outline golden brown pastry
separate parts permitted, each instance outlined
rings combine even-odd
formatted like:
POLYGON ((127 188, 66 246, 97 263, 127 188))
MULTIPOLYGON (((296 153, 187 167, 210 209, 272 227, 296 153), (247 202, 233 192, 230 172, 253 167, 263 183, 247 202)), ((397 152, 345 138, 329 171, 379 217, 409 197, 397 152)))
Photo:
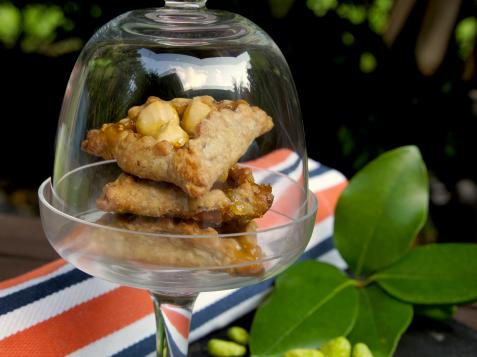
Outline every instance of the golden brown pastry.
MULTIPOLYGON (((95 229, 89 233, 88 242, 88 249, 93 253, 131 261, 135 261, 168 267, 207 267, 213 269, 233 265, 241 265, 236 267, 226 268, 229 273, 242 275, 256 275, 263 272, 263 267, 261 263, 255 263, 262 257, 261 250, 254 234, 228 238, 213 237, 219 233, 214 228, 202 228, 194 222, 179 221, 169 218, 163 218, 159 219, 129 215, 105 214, 97 223, 109 226, 126 229, 132 232, 108 229, 95 229), (196 237, 173 238, 143 235, 137 232, 182 234, 200 236, 196 237)), ((241 232, 254 232, 257 228, 253 221, 239 228, 241 232)))
POLYGON ((128 113, 128 117, 116 123, 105 124, 102 128, 89 131, 81 147, 88 153, 108 159, 116 159, 119 166, 125 172, 141 178, 172 183, 183 189, 189 196, 198 197, 209 191, 217 180, 234 165, 246 151, 255 138, 269 131, 273 126, 272 119, 264 111, 241 100, 216 102, 210 97, 205 96, 191 99, 178 98, 168 102, 152 96, 144 105, 131 108, 128 113))
POLYGON ((226 182, 197 198, 190 197, 174 185, 139 179, 126 174, 121 174, 118 179, 106 185, 103 189, 103 193, 97 200, 98 209, 109 212, 130 213, 144 216, 157 217, 165 216, 182 218, 215 225, 230 221, 238 221, 244 223, 264 215, 270 207, 273 201, 273 196, 271 192, 271 186, 256 184, 250 170, 234 165, 229 172, 228 178, 226 182))

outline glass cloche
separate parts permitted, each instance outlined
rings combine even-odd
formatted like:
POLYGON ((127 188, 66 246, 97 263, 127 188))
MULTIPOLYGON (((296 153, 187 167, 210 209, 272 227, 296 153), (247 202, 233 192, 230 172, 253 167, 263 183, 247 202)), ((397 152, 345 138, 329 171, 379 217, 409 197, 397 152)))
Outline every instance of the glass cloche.
POLYGON ((281 272, 301 255, 311 237, 317 206, 315 196, 309 192, 306 148, 299 104, 293 80, 284 57, 272 39, 254 23, 236 14, 206 9, 204 1, 166 1, 163 8, 130 11, 114 19, 98 30, 83 49, 73 69, 66 91, 58 126, 54 171, 51 179, 46 180, 39 189, 42 220, 48 239, 62 257, 89 274, 118 283, 149 290, 154 298, 157 314, 158 336, 158 355, 180 356, 187 354, 187 341, 166 341, 161 310, 164 304, 173 305, 189 317, 195 297, 201 292, 235 288, 260 282, 281 272))

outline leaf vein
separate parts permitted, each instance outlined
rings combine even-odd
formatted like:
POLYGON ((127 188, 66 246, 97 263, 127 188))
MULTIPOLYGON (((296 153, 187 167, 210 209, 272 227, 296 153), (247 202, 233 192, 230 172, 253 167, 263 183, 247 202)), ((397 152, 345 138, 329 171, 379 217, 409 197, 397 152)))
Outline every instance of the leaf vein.
POLYGON ((323 299, 301 319, 287 329, 284 334, 273 343, 268 349, 263 352, 267 353, 269 352, 287 337, 289 336, 294 329, 301 324, 306 320, 320 308, 324 305, 340 292, 349 286, 353 285, 353 281, 349 280, 341 284, 331 291, 331 293, 323 299))

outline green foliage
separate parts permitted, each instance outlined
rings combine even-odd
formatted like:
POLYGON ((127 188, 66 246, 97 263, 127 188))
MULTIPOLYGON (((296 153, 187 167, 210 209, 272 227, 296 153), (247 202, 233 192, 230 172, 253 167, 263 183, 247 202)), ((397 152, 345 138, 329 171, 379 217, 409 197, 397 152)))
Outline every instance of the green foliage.
MULTIPOLYGON (((428 183, 426 169, 418 149, 412 145, 387 152, 370 163, 355 176, 341 196, 337 206, 335 222, 335 244, 357 280, 347 278, 335 268, 322 263, 305 262, 293 267, 277 280, 276 287, 269 299, 258 310, 253 323, 251 335, 251 353, 256 356, 275 356, 292 348, 307 348, 320 346, 329 339, 346 334, 352 343, 366 343, 375 357, 388 357, 392 355, 401 336, 411 322, 413 314, 413 304, 420 304, 415 308, 419 313, 436 318, 445 318, 451 316, 454 310, 453 304, 477 300, 477 245, 467 244, 451 244, 431 245, 410 249, 414 239, 426 220, 428 199, 428 183)), ((364 346, 360 345, 352 356, 371 356, 364 346)), ((350 345, 345 348, 337 349, 349 356, 350 345)), ((325 356, 327 347, 322 347, 325 356)))
POLYGON ((316 16, 321 17, 325 16, 329 11, 334 10, 336 9, 338 5, 338 1, 336 0, 307 0, 307 4, 308 8, 314 12, 316 16))
POLYGON ((365 52, 361 54, 360 59, 360 70, 365 73, 370 73, 374 71, 377 65, 377 61, 375 57, 372 53, 368 52, 365 52))
MULTIPOLYGON (((370 30, 379 35, 384 33, 388 25, 388 16, 393 4, 393 0, 376 0, 359 4, 335 0, 307 0, 307 7, 314 12, 316 16, 321 17, 325 16, 330 12, 335 12, 338 16, 354 25, 360 25, 367 22, 370 30)), ((377 63, 376 57, 371 52, 365 52, 361 54, 359 64, 360 70, 364 73, 368 73, 372 72, 376 69, 377 63)), ((345 31, 342 36, 343 45, 348 46, 352 45, 355 41, 354 35, 351 32, 345 31)))
POLYGON ((21 11, 10 2, 0 3, 0 41, 4 43, 4 45, 8 47, 12 47, 15 43, 17 39, 21 32, 21 11))
POLYGON ((360 25, 366 22, 368 23, 370 29, 377 34, 382 35, 387 27, 388 23, 388 18, 389 12, 393 4, 393 0, 375 0, 372 2, 365 2, 361 5, 354 3, 346 2, 342 0, 338 2, 338 0, 307 0, 307 7, 314 12, 316 16, 321 17, 326 15, 330 12, 335 12, 340 17, 348 21, 354 25, 360 25))
POLYGON ((23 10, 23 14, 24 30, 25 36, 21 43, 22 49, 26 52, 31 52, 35 51, 43 44, 52 42, 56 36, 56 30, 65 23, 65 17, 61 8, 53 5, 36 4, 32 4, 26 6, 23 10))
POLYGON ((344 3, 337 8, 337 14, 341 17, 348 20, 354 25, 358 25, 366 21, 367 15, 367 11, 365 6, 359 5, 355 5, 344 3))
POLYGON ((476 42, 477 34, 477 17, 469 17, 460 21, 456 27, 455 36, 459 49, 459 54, 462 59, 466 59, 472 52, 476 42))
POLYGON ((393 0, 375 0, 373 4, 370 7, 368 11, 368 23, 371 30, 378 34, 383 34, 387 27, 388 23, 388 15, 391 8, 393 4, 393 0))
POLYGON ((64 14, 67 12, 77 11, 78 4, 70 2, 65 6, 65 13, 60 6, 37 3, 26 5, 23 9, 19 9, 9 2, 0 3, 0 41, 8 48, 14 47, 19 40, 21 48, 25 53, 40 53, 49 56, 57 56, 62 54, 79 50, 83 45, 83 41, 77 37, 72 37, 57 41, 58 34, 60 30, 67 32, 72 31, 76 24, 64 14))
POLYGON ((337 336, 345 335, 351 330, 356 316, 358 300, 357 293, 352 280, 348 279, 341 271, 336 268, 326 264, 313 261, 307 261, 291 268, 277 279, 276 287, 271 297, 258 309, 252 325, 250 346, 252 355, 259 356, 278 356, 291 349, 298 348, 309 348, 318 347, 325 342, 337 336))
POLYGON ((269 6, 273 16, 277 18, 282 18, 286 16, 295 2, 295 0, 268 0, 269 6))
POLYGON ((369 346, 375 357, 384 357, 392 355, 397 345, 400 336, 406 329, 412 320, 413 312, 412 306, 394 299, 388 295, 379 287, 374 284, 359 290, 359 313, 355 324, 349 336, 350 341, 354 343, 363 342, 369 346))
POLYGON ((377 273, 373 279, 389 293, 402 300, 417 304, 451 304, 467 302, 477 298, 477 244, 433 244, 416 248, 397 263, 377 273))
POLYGON ((54 31, 64 23, 65 19, 63 12, 59 6, 50 6, 42 4, 32 4, 25 7, 23 11, 24 23, 24 30, 27 35, 35 37, 39 39, 47 39, 53 37, 54 31))
POLYGON ((369 164, 354 176, 349 185, 342 194, 336 209, 334 240, 336 246, 353 271, 357 275, 370 274, 395 262, 408 252, 417 233, 423 226, 426 220, 428 203, 428 182, 426 170, 417 148, 410 146, 393 150, 384 154, 369 164))
POLYGON ((102 10, 100 6, 95 4, 93 4, 90 9, 90 15, 94 18, 99 18, 102 14, 102 10))
POLYGON ((349 155, 354 149, 356 145, 352 132, 345 126, 343 126, 339 129, 338 134, 338 140, 340 141, 344 156, 345 155, 349 155))
POLYGON ((344 32, 342 35, 342 40, 343 44, 347 46, 351 46, 355 41, 354 35, 352 33, 348 32, 344 32))

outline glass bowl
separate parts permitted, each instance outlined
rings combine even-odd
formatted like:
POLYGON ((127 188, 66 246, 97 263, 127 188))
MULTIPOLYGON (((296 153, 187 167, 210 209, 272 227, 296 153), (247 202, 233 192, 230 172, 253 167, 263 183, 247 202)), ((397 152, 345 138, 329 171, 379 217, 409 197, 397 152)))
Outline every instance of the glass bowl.
POLYGON ((62 257, 89 274, 117 283, 149 290, 155 301, 158 331, 158 355, 182 356, 187 354, 187 341, 175 342, 165 326, 161 310, 171 304, 189 317, 197 293, 246 286, 274 276, 286 268, 302 254, 311 236, 317 208, 316 198, 308 189, 308 175, 305 139, 298 99, 291 74, 282 53, 266 33, 250 21, 236 14, 205 9, 205 1, 178 1, 167 1, 164 8, 136 10, 123 14, 102 27, 84 47, 71 74, 59 120, 53 174, 39 189, 41 218, 49 241, 62 257))

